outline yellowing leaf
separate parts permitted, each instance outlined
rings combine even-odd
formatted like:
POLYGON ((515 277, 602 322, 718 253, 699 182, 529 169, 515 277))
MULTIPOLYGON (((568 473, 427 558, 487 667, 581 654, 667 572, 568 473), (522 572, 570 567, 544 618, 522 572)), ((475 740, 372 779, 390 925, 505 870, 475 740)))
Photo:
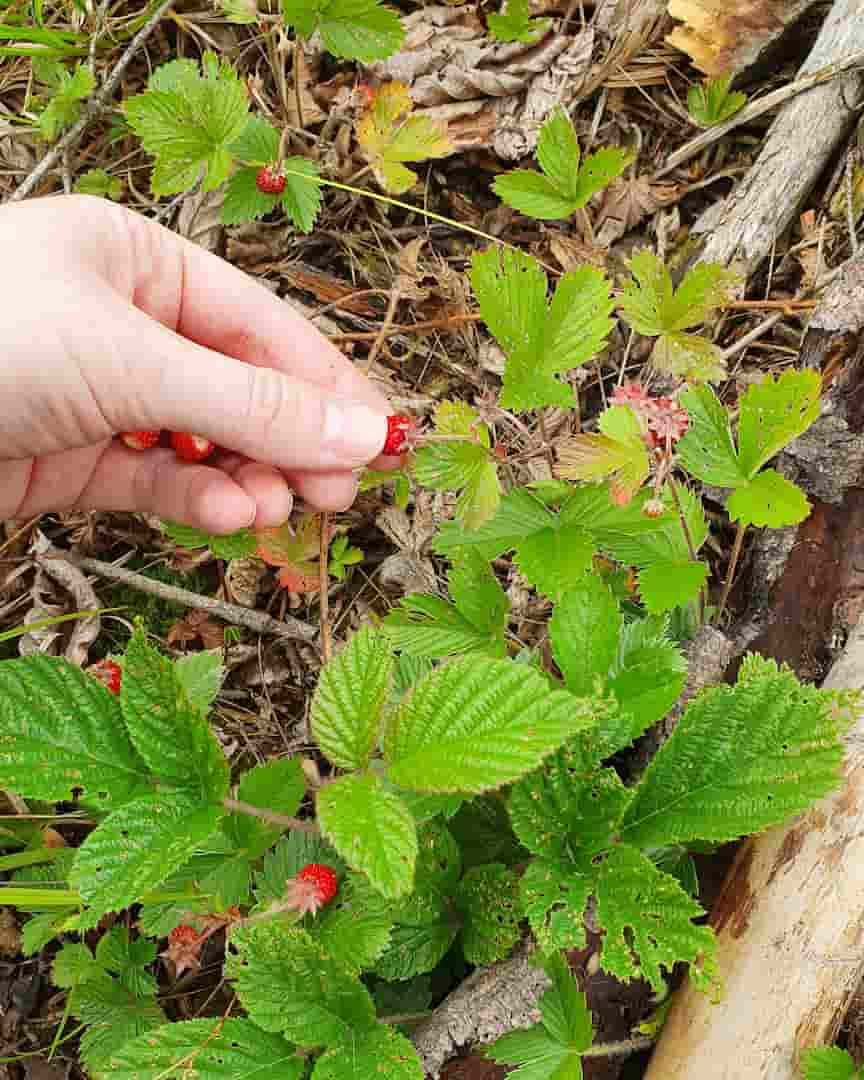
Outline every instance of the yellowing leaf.
POLYGON ((319 587, 319 571, 317 562, 313 561, 319 554, 320 536, 320 518, 312 513, 302 517, 294 532, 288 523, 279 527, 260 530, 255 533, 258 542, 257 555, 271 565, 281 567, 278 579, 280 586, 292 592, 302 593, 316 591, 319 587))
POLYGON ((357 140, 364 154, 372 165, 375 175, 385 189, 395 194, 400 194, 408 190, 417 181, 417 175, 402 162, 419 161, 445 156, 454 150, 445 128, 424 117, 411 115, 414 107, 407 86, 395 81, 383 85, 376 92, 369 109, 357 126, 357 140))
POLYGON ((577 435, 564 442, 559 451, 558 475, 566 479, 586 481, 596 481, 609 477, 612 500, 619 505, 627 505, 647 478, 649 470, 649 459, 637 418, 631 409, 621 406, 614 406, 602 414, 599 423, 602 434, 577 435))

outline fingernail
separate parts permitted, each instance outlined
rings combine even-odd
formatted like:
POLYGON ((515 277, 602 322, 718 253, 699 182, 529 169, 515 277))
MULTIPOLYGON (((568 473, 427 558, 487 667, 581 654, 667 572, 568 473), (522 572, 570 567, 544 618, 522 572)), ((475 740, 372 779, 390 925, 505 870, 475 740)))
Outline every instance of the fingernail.
POLYGON ((385 442, 387 430, 386 416, 364 404, 347 401, 329 401, 325 411, 323 437, 323 448, 331 459, 328 464, 353 466, 366 464, 379 454, 385 442))
POLYGON ((255 520, 257 509, 255 502, 245 493, 239 490, 226 490, 219 489, 217 498, 208 498, 201 510, 201 517, 207 519, 209 530, 218 534, 231 532, 251 526, 255 520))

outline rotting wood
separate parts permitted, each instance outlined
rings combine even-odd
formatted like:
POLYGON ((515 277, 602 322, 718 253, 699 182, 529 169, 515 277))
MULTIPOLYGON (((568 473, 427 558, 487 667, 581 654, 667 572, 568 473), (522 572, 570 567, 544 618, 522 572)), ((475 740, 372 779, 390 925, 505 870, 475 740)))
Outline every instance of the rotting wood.
MULTIPOLYGON (((677 995, 644 1080, 797 1080, 800 1054, 806 1048, 831 1042, 864 970, 864 833, 859 826, 864 814, 864 710, 848 733, 844 783, 831 795, 789 824, 748 840, 741 847, 709 920, 718 936, 718 963, 724 991, 719 1002, 685 984, 677 995)), ((823 685, 832 688, 864 688, 864 617, 823 685)))
MULTIPOLYGON (((754 166, 725 202, 705 213, 694 227, 694 233, 708 233, 699 256, 702 260, 730 265, 746 278, 751 275, 795 217, 834 152, 851 131, 864 90, 864 78, 860 72, 855 72, 813 89, 786 104, 773 123, 754 166)), ((799 77, 833 64, 864 48, 864 0, 835 0, 814 46, 799 73, 799 77)))

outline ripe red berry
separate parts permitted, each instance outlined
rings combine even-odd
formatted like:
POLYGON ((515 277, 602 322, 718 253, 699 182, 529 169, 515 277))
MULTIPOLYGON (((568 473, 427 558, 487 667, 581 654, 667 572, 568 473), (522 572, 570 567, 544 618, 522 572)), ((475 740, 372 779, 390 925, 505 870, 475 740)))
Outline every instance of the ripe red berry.
POLYGON ((215 450, 215 444, 203 436, 180 432, 172 432, 170 436, 171 444, 178 458, 188 462, 201 462, 210 457, 215 450))
POLYGON ((102 682, 111 693, 116 695, 120 693, 122 677, 122 673, 121 669, 117 663, 109 659, 105 659, 92 665, 88 669, 89 673, 102 682))
POLYGON ((287 890, 287 906, 298 911, 302 915, 309 913, 315 913, 334 898, 338 889, 338 879, 333 869, 323 864, 311 863, 303 867, 294 878, 289 880, 287 890))
POLYGON ((266 194, 275 195, 281 194, 284 190, 286 186, 286 178, 275 170, 270 166, 265 166, 259 170, 256 176, 256 185, 259 191, 266 194))
POLYGON ((180 924, 170 931, 169 938, 170 944, 180 944, 187 945, 194 944, 198 941, 199 935, 198 931, 190 925, 186 924, 180 924))
POLYGON ((388 456, 398 456, 410 447, 410 439, 415 430, 415 423, 410 417, 400 414, 394 414, 387 417, 388 428, 382 454, 388 456))
POLYGON ((134 450, 141 451, 150 449, 159 443, 160 436, 160 431, 156 430, 146 431, 125 432, 120 434, 120 438, 126 446, 134 450))

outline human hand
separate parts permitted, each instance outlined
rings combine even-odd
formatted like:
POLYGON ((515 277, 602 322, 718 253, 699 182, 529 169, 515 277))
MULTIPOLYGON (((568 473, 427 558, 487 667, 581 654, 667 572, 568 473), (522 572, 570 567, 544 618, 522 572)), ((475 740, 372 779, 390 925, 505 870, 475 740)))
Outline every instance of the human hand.
POLYGON ((0 520, 72 508, 146 511, 216 533, 281 524, 289 515, 292 490, 317 509, 344 509, 352 502, 357 487, 352 470, 374 461, 385 443, 387 400, 300 315, 242 272, 142 216, 101 199, 63 195, 0 207, 0 343, 0 520), (114 438, 119 432, 151 429, 187 431, 205 436, 224 449, 204 466, 180 462, 168 448, 136 453, 114 438))

